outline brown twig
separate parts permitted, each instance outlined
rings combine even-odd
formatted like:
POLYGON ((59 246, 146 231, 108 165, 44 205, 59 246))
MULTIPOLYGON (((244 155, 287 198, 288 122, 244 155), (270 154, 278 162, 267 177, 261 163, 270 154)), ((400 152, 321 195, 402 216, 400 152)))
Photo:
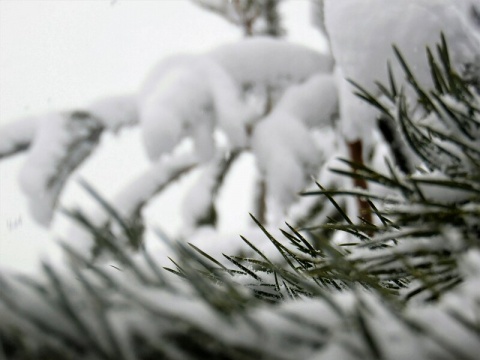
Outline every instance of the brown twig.
MULTIPOLYGON (((350 151, 350 157, 353 163, 356 163, 362 165, 364 164, 362 152, 363 152, 363 144, 361 140, 356 141, 348 143, 349 153, 350 151)), ((361 219, 368 223, 372 223, 372 212, 370 206, 366 200, 361 198, 362 197, 357 197, 357 203, 359 211, 359 215, 361 219)), ((352 180, 354 181, 354 186, 368 191, 368 185, 365 179, 356 177, 352 180)), ((356 172, 355 168, 353 172, 356 172)))

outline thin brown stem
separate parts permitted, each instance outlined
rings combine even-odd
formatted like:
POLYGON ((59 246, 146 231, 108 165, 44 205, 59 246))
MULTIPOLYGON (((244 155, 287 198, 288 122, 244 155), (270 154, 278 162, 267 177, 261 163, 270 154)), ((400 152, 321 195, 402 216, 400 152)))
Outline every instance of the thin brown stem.
MULTIPOLYGON (((352 162, 362 165, 364 164, 362 152, 363 152, 363 144, 361 140, 358 140, 353 142, 349 142, 348 146, 352 162)), ((372 214, 371 209, 367 201, 361 197, 357 197, 357 203, 359 211, 359 215, 362 219, 368 223, 372 223, 372 214)), ((363 189, 368 191, 368 185, 365 179, 361 178, 354 178, 353 181, 355 187, 363 189)))

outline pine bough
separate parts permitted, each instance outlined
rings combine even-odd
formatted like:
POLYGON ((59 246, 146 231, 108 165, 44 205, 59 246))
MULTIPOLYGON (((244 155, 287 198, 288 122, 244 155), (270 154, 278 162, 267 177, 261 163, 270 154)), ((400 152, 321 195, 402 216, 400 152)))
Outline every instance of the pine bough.
POLYGON ((386 136, 396 140, 392 153, 397 165, 389 165, 390 173, 382 174, 366 166, 350 163, 352 171, 332 170, 347 177, 358 177, 388 188, 387 196, 364 191, 319 189, 304 196, 324 196, 338 209, 340 221, 330 221, 321 226, 299 229, 288 226, 282 239, 277 239, 258 223, 280 255, 281 261, 270 259, 249 240, 244 239, 253 256, 225 256, 225 260, 215 259, 197 247, 166 241, 176 254, 171 268, 163 268, 142 246, 139 232, 89 188, 117 223, 118 233, 97 227, 79 212, 70 214, 91 232, 101 250, 116 260, 115 266, 96 265, 68 246, 64 246, 72 261, 61 270, 45 264, 42 277, 34 279, 23 276, 3 274, 0 278, 0 358, 11 359, 403 359, 476 359, 480 349, 480 254, 479 249, 480 179, 480 99, 477 74, 456 75, 451 68, 445 41, 434 51, 427 50, 435 89, 422 89, 398 50, 397 55, 418 101, 410 101, 391 75, 389 85, 378 84, 382 97, 373 96, 358 86, 358 94, 382 112, 381 125, 386 136), (338 199, 347 196, 360 197, 370 203, 375 222, 355 224, 338 204, 338 199), (334 230, 332 240, 321 237, 325 230, 334 230), (133 244, 140 250, 135 254, 121 243, 133 244))

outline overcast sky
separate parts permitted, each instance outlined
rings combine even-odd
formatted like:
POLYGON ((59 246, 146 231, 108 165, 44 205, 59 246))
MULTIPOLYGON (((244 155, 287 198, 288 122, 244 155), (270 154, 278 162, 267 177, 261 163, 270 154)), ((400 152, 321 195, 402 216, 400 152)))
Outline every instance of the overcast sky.
MULTIPOLYGON (((235 41, 241 37, 240 31, 217 16, 199 8, 187 0, 161 0, 155 1, 129 0, 62 0, 0 0, 0 125, 24 116, 65 109, 79 108, 100 97, 136 91, 148 70, 161 58, 183 52, 202 52, 223 43, 235 41)), ((47 253, 54 257, 58 255, 52 244, 53 235, 30 220, 26 201, 17 185, 17 178, 25 157, 21 155, 0 162, 0 267, 35 271, 40 253, 47 253)), ((148 167, 137 131, 122 131, 118 136, 109 135, 103 139, 100 151, 80 169, 81 175, 94 184, 107 196, 112 194, 133 175, 148 167)), ((287 0, 282 8, 291 39, 318 48, 323 46, 321 36, 309 25, 308 0, 287 0)), ((70 184, 62 198, 62 204, 74 204, 83 195, 75 184, 70 184)), ((173 231, 176 223, 171 211, 162 212, 161 204, 150 211, 170 225, 167 230, 173 231)), ((178 195, 173 191, 161 201, 171 204, 178 195)))

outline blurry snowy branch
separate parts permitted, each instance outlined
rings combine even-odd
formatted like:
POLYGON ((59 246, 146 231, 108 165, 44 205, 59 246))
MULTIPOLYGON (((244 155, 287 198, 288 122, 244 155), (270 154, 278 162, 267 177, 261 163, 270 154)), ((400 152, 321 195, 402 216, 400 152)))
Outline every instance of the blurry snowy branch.
POLYGON ((48 225, 53 215, 60 194, 70 176, 85 159, 89 157, 98 145, 100 137, 105 130, 112 131, 118 131, 121 127, 135 124, 138 120, 135 104, 131 96, 119 96, 97 101, 84 110, 70 111, 62 113, 55 113, 28 119, 23 119, 6 125, 0 129, 0 158, 14 155, 20 152, 28 150, 29 154, 21 172, 20 180, 22 188, 29 198, 29 203, 32 216, 41 224, 48 225))
POLYGON ((8 157, 27 150, 30 146, 34 138, 36 127, 36 119, 30 118, 19 120, 3 126, 0 133, 0 159, 8 157))
MULTIPOLYGON (((126 220, 135 214, 136 221, 141 221, 141 210, 153 197, 180 175, 196 167, 199 172, 198 178, 184 201, 183 219, 186 233, 204 225, 216 226, 216 209, 217 195, 230 169, 241 153, 250 151, 255 157, 268 202, 266 210, 278 221, 296 199, 296 194, 303 189, 310 176, 315 174, 326 157, 317 148, 310 132, 331 127, 337 108, 335 85, 331 73, 331 59, 301 46, 271 39, 250 39, 216 49, 207 55, 176 57, 162 61, 149 75, 138 97, 140 123, 147 152, 155 165, 131 183, 111 203, 126 220), (179 146, 186 140, 191 142, 193 160, 184 157, 185 153, 179 146), (293 60, 300 66, 291 68, 290 64, 293 60), (217 138, 216 132, 221 132, 223 137, 217 138)), ((97 211, 86 211, 85 215, 98 225, 108 223, 108 218, 99 216, 97 211)), ((251 210, 258 215, 258 209, 251 210)))
POLYGON ((325 6, 324 4, 325 0, 313 0, 311 1, 312 13, 312 21, 315 26, 325 35, 328 36, 325 21, 325 6))
POLYGON ((245 36, 262 35, 266 35, 276 37, 283 35, 284 31, 281 25, 281 19, 279 13, 278 6, 284 0, 192 0, 192 2, 223 17, 228 21, 242 28, 245 36))
MULTIPOLYGON (((229 172, 242 153, 254 155, 260 192, 245 195, 258 198, 251 211, 262 219, 278 222, 282 219, 312 176, 316 176, 322 165, 337 152, 321 144, 314 138, 326 131, 333 135, 332 131, 338 105, 336 86, 332 73, 332 59, 305 47, 272 38, 253 38, 222 46, 206 54, 174 56, 163 60, 149 73, 138 94, 101 100, 82 110, 49 115, 8 125, 0 131, 6 155, 28 149, 28 156, 21 175, 22 187, 28 197, 32 213, 37 221, 48 227, 58 205, 58 200, 67 181, 79 166, 96 148, 104 131, 117 131, 125 126, 138 125, 141 130, 146 151, 152 163, 151 168, 134 179, 109 202, 125 221, 130 221, 140 232, 144 227, 141 210, 156 196, 182 175, 196 169, 199 176, 184 202, 183 221, 185 234, 205 225, 216 227, 218 194, 229 172)), ((98 227, 108 229, 111 223, 111 214, 98 209, 74 209, 98 227)), ((73 242, 83 243, 84 247, 94 246, 91 240, 72 229, 70 236, 73 242)))
MULTIPOLYGON (((106 98, 95 102, 86 108, 69 112, 73 115, 72 119, 77 117, 81 114, 80 118, 84 118, 85 126, 88 127, 88 121, 96 121, 101 127, 110 131, 117 131, 124 126, 133 125, 138 121, 134 102, 131 96, 118 96, 116 97, 106 98)), ((28 149, 34 141, 37 132, 41 131, 46 132, 45 128, 50 126, 48 118, 56 116, 53 114, 47 114, 42 116, 34 116, 18 120, 8 123, 0 128, 0 159, 11 156, 28 149)), ((69 117, 68 112, 65 116, 69 117)))
MULTIPOLYGON (((102 206, 88 210, 84 209, 64 210, 70 216, 74 215, 94 225, 98 228, 107 229, 118 235, 118 228, 112 227, 112 221, 116 219, 116 223, 121 220, 124 230, 127 228, 133 231, 141 238, 144 234, 145 226, 142 216, 142 211, 145 205, 157 194, 162 191, 169 185, 194 168, 198 165, 198 160, 193 154, 183 154, 169 158, 163 158, 157 161, 153 166, 133 180, 127 185, 113 198, 108 206, 102 206)), ((94 241, 90 234, 80 231, 78 227, 72 226, 70 232, 73 242, 79 243, 79 246, 89 251, 99 246, 94 241)), ((99 201, 99 204, 103 204, 101 197, 95 189, 85 182, 80 182, 90 195, 99 201)), ((135 250, 143 240, 138 239, 138 243, 130 244, 135 250)), ((93 250, 93 254, 97 256, 97 251, 93 250)))
POLYGON ((227 153, 221 153, 214 158, 209 162, 203 165, 203 170, 198 181, 189 191, 184 200, 184 220, 186 228, 192 230, 204 225, 216 227, 218 214, 217 215, 216 204, 219 191, 232 165, 237 159, 241 152, 238 150, 227 153))

